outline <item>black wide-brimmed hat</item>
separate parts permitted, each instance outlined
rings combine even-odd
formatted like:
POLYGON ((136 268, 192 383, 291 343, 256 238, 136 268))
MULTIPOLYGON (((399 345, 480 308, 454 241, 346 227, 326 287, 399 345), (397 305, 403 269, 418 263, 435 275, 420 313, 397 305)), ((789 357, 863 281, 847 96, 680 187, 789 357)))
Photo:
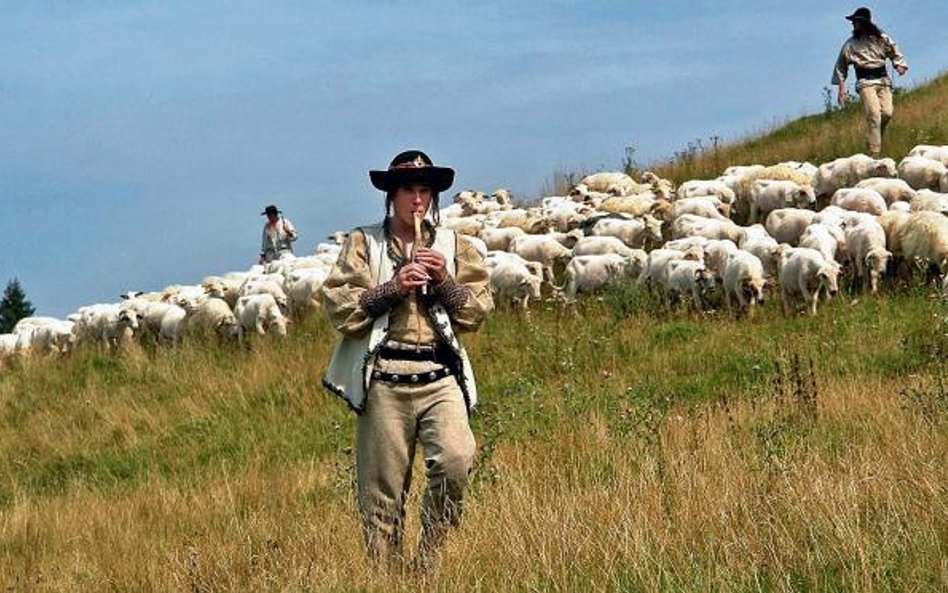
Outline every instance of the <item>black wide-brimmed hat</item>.
POLYGON ((282 214, 282 211, 278 209, 276 205, 268 205, 264 210, 264 211, 259 214, 266 215, 273 214, 275 215, 282 214))
POLYGON ((845 17, 847 20, 854 21, 860 20, 866 22, 871 22, 871 12, 869 8, 865 7, 860 7, 854 11, 854 13, 845 17))
POLYGON ((433 192, 438 193, 448 189, 453 183, 455 173, 453 169, 446 167, 434 166, 430 158, 424 153, 418 150, 407 150, 395 156, 386 171, 370 170, 369 175, 373 186, 385 192, 390 192, 407 185, 418 184, 429 186, 433 192))

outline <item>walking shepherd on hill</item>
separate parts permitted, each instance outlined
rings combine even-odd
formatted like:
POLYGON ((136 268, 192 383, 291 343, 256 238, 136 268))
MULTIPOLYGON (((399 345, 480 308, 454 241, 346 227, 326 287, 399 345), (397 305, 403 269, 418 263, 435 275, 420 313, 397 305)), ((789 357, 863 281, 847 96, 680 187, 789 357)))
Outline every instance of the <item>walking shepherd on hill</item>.
POLYGON ((848 98, 845 81, 850 63, 854 66, 857 80, 856 87, 861 99, 865 114, 867 128, 866 139, 869 153, 875 158, 881 157, 882 137, 894 111, 891 81, 886 70, 886 60, 890 58, 896 71, 901 76, 907 72, 908 66, 895 42, 871 21, 871 11, 864 6, 845 18, 851 21, 854 33, 842 46, 834 68, 831 84, 838 85, 838 103, 843 106, 848 98))
POLYGON ((422 531, 414 567, 423 570, 433 567, 449 527, 459 523, 463 498, 476 448, 468 417, 478 398, 470 362, 457 334, 476 330, 493 308, 485 262, 471 243, 451 230, 439 228, 438 197, 453 184, 454 169, 432 165, 430 157, 414 149, 395 156, 387 170, 369 172, 372 184, 386 194, 386 215, 381 223, 356 228, 348 236, 334 267, 322 288, 322 301, 333 326, 342 333, 322 383, 345 400, 358 415, 356 425, 357 496, 368 555, 373 564, 398 570, 404 567, 402 549, 406 497, 409 491, 416 442, 423 448, 428 485, 421 511, 422 531))

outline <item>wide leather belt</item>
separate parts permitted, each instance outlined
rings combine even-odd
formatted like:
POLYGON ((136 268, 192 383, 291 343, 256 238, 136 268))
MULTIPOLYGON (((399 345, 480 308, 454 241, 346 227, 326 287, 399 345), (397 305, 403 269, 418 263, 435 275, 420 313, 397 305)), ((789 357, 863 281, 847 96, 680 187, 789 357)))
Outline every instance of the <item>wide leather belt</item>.
POLYGON ((392 383, 419 384, 425 384, 433 382, 453 374, 449 367, 443 367, 435 370, 419 373, 392 373, 374 370, 371 377, 375 380, 392 383))
POLYGON ((885 66, 870 68, 865 68, 856 66, 855 69, 857 80, 874 79, 882 78, 887 76, 887 71, 885 66))
POLYGON ((449 349, 442 346, 436 347, 424 347, 417 349, 411 349, 393 348, 385 346, 379 349, 377 353, 378 358, 389 360, 416 361, 424 361, 437 362, 443 364, 447 364, 451 362, 451 353, 449 349))

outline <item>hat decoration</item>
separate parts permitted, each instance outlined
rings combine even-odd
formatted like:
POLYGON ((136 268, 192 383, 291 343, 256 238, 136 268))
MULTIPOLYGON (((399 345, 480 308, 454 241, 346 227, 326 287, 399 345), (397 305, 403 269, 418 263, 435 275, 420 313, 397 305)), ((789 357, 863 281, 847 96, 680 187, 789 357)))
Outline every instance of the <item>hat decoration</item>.
POLYGON ((374 187, 385 192, 395 191, 400 187, 416 184, 426 185, 436 194, 449 188, 453 184, 455 171, 447 167, 435 166, 426 154, 418 150, 409 150, 398 154, 392 160, 387 170, 369 170, 370 179, 374 187))

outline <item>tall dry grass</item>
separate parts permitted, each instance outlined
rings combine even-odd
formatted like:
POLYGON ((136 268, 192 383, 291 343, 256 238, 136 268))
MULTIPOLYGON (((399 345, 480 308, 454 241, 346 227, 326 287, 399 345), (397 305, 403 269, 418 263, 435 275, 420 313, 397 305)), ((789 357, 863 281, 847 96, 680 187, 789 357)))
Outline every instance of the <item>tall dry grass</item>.
POLYGON ((943 590, 948 581, 948 505, 945 428, 919 422, 917 411, 904 405, 900 384, 883 381, 843 381, 821 386, 814 418, 792 420, 794 403, 772 399, 680 410, 672 406, 646 434, 622 428, 622 419, 591 412, 564 424, 558 438, 498 447, 492 481, 472 489, 465 522, 448 543, 441 569, 425 578, 375 573, 364 564, 349 488, 330 461, 297 462, 276 468, 254 466, 234 476, 223 472, 201 484, 182 488, 157 479, 116 495, 81 489, 53 499, 19 501, 4 513, 2 524, 4 586, 13 591, 51 590, 246 591, 455 590, 628 591, 681 590, 866 591, 943 590))
MULTIPOLYGON (((0 376, 0 489, 0 585, 11 591, 380 591, 395 590, 650 591, 943 590, 948 581, 948 466, 948 404, 943 363, 948 347, 943 305, 920 292, 830 304, 818 318, 782 318, 773 302, 754 321, 695 317, 650 308, 647 299, 626 310, 616 304, 636 299, 622 287, 581 304, 581 315, 562 317, 556 308, 536 311, 530 320, 502 311, 469 340, 485 400, 473 420, 480 448, 463 525, 451 536, 440 569, 426 576, 382 574, 369 569, 363 557, 352 491, 352 418, 341 403, 318 388, 316 372, 325 365, 333 335, 323 320, 312 318, 284 343, 258 343, 252 351, 214 344, 117 356, 87 350, 60 361, 27 361, 0 376)), ((421 480, 415 480, 408 530, 416 538, 421 480)))

